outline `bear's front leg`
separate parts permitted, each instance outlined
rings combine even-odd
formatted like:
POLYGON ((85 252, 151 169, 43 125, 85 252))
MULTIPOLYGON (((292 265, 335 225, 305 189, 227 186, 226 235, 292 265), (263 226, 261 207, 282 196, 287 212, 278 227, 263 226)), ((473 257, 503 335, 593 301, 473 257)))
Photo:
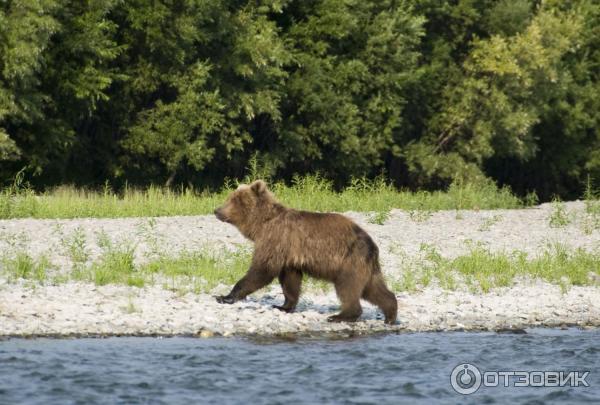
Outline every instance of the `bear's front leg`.
POLYGON ((237 282, 229 294, 225 296, 219 296, 215 297, 218 303, 232 304, 243 299, 248 295, 269 284, 275 278, 264 270, 255 267, 251 267, 245 276, 237 282))
POLYGON ((234 297, 231 294, 218 296, 215 297, 217 301, 217 302, 222 304, 224 303, 228 304, 232 304, 236 301, 234 297))

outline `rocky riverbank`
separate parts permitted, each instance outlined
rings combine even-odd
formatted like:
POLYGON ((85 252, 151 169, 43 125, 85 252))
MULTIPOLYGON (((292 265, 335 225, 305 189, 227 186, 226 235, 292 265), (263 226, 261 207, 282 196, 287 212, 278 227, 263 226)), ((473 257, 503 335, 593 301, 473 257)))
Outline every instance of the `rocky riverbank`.
MULTIPOLYGON (((219 305, 211 295, 226 292, 230 287, 222 284, 209 293, 184 293, 165 289, 157 284, 140 288, 116 285, 101 286, 71 281, 54 285, 29 281, 10 282, 0 274, 0 336, 38 336, 189 335, 207 337, 217 335, 356 334, 387 331, 494 330, 514 330, 537 326, 559 327, 564 326, 600 327, 600 286, 571 286, 567 289, 538 280, 521 280, 511 287, 493 289, 487 293, 475 293, 466 288, 445 290, 434 284, 411 293, 398 292, 399 320, 397 325, 385 326, 375 308, 365 303, 361 321, 354 324, 332 324, 325 320, 339 308, 335 294, 312 289, 303 294, 296 313, 286 314, 271 307, 283 301, 277 284, 255 294, 247 300, 233 305, 219 305)), ((380 247, 384 274, 395 276, 406 270, 401 261, 419 254, 422 244, 434 246, 443 257, 455 257, 465 252, 467 243, 478 243, 493 251, 517 249, 534 255, 541 246, 558 242, 571 248, 596 249, 600 246, 600 232, 596 229, 589 232, 582 228, 582 202, 566 204, 571 221, 560 227, 549 226, 553 208, 549 205, 520 210, 439 212, 416 218, 414 213, 393 210, 390 217, 383 225, 369 223, 369 215, 350 213, 374 238, 380 247)), ((131 240, 137 245, 136 260, 144 260, 145 254, 156 243, 174 252, 209 246, 220 246, 229 249, 248 245, 234 228, 207 216, 160 218, 151 221, 153 236, 140 231, 148 219, 5 220, 0 222, 0 231, 4 236, 0 246, 5 252, 14 247, 6 235, 21 235, 33 254, 47 253, 60 271, 69 271, 68 259, 60 248, 61 237, 77 228, 91 239, 99 230, 114 240, 131 240)), ((90 244, 90 261, 99 250, 90 244)))
POLYGON ((271 307, 275 304, 281 304, 282 299, 276 288, 234 305, 220 305, 208 294, 187 294, 181 296, 158 287, 135 288, 120 286, 106 286, 98 287, 88 284, 69 283, 56 286, 31 287, 4 284, 0 289, 0 336, 70 336, 149 335, 189 335, 205 337, 216 335, 355 334, 389 331, 489 330, 507 330, 538 326, 557 327, 574 325, 583 327, 600 326, 600 289, 596 287, 572 287, 565 294, 556 286, 540 283, 501 289, 489 294, 478 294, 429 288, 419 293, 398 295, 400 307, 398 325, 385 326, 375 308, 365 303, 362 320, 354 324, 335 324, 326 322, 326 318, 337 310, 338 302, 333 294, 307 294, 303 297, 296 313, 286 314, 271 307))

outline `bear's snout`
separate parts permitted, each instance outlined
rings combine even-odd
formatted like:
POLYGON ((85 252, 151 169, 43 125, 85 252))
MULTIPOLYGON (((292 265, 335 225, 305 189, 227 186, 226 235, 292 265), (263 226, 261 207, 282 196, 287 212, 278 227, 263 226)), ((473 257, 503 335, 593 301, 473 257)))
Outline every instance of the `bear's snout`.
POLYGON ((226 222, 225 221, 225 217, 222 212, 221 209, 222 208, 218 208, 214 210, 214 213, 218 220, 226 222))

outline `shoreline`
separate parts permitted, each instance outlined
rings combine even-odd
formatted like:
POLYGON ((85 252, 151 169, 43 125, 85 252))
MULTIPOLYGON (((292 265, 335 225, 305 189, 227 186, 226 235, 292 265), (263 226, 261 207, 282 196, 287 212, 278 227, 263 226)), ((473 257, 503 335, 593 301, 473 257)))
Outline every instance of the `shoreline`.
POLYGON ((70 334, 44 334, 22 335, 0 335, 0 342, 12 340, 36 340, 40 339, 59 340, 90 339, 129 338, 144 338, 167 339, 171 338, 202 339, 220 338, 245 339, 256 341, 275 342, 291 342, 299 340, 305 341, 318 340, 334 340, 364 338, 382 336, 390 334, 419 334, 424 333, 428 334, 445 333, 479 333, 512 334, 516 335, 527 334, 529 329, 566 330, 570 329, 589 330, 600 329, 600 324, 588 325, 573 324, 547 325, 525 325, 521 327, 490 329, 463 329, 441 330, 410 330, 398 329, 371 331, 360 331, 352 330, 322 333, 300 332, 275 334, 271 335, 253 334, 239 334, 226 336, 218 334, 205 335, 184 333, 178 334, 151 334, 129 333, 87 334, 74 333, 70 334))
POLYGON ((268 291, 232 305, 218 304, 211 295, 189 293, 182 295, 155 286, 143 288, 116 286, 97 286, 81 283, 67 283, 62 285, 29 287, 24 285, 4 284, 0 292, 0 338, 25 338, 48 337, 54 338, 132 336, 183 336, 196 337, 231 336, 265 338, 295 338, 320 336, 347 337, 385 333, 437 332, 444 331, 501 331, 517 333, 527 328, 545 327, 552 328, 570 327, 593 328, 600 327, 600 288, 572 286, 564 294, 558 286, 539 282, 533 282, 495 290, 486 294, 475 294, 465 291, 449 291, 433 287, 417 293, 398 294, 399 308, 398 324, 389 326, 384 324, 377 309, 369 304, 363 303, 363 315, 357 323, 328 323, 325 318, 337 311, 338 303, 333 293, 321 294, 308 293, 303 296, 296 312, 289 314, 273 309, 272 305, 281 304, 282 298, 279 287, 271 287, 268 291))

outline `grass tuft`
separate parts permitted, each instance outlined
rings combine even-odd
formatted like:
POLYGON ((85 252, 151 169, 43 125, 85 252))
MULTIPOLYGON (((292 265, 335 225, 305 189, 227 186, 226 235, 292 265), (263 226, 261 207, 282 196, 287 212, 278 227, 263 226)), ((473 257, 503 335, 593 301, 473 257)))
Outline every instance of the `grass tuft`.
POLYGON ((47 272, 52 266, 50 262, 46 256, 42 256, 38 258, 34 258, 24 252, 17 252, 10 256, 5 256, 0 259, 0 264, 2 269, 8 276, 8 281, 15 281, 21 279, 32 280, 40 282, 45 281, 47 272))
POLYGON ((497 224, 499 222, 503 219, 503 215, 493 215, 493 216, 485 218, 482 223, 478 229, 480 232, 490 231, 493 225, 497 224))
POLYGON ((591 184, 591 180, 592 179, 588 178, 584 195, 585 207, 585 211, 582 223, 584 233, 589 235, 590 234, 597 230, 600 230, 600 191, 593 191, 591 184))
POLYGON ((549 226, 553 228, 557 228, 564 227, 570 224, 572 221, 570 214, 567 211, 566 207, 564 203, 558 199, 554 199, 552 205, 552 210, 551 214, 549 218, 549 226))
POLYGON ((379 211, 377 212, 371 213, 368 217, 367 221, 370 223, 380 225, 384 225, 386 221, 390 218, 391 214, 390 211, 379 211))

